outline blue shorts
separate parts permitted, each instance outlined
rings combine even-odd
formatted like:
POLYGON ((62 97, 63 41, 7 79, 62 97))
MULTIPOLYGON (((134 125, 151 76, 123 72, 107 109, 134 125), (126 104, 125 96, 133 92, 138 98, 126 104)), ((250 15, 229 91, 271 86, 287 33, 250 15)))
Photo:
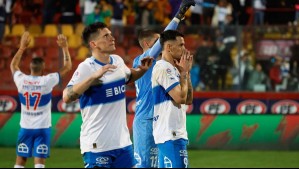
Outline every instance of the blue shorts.
POLYGON ((188 160, 188 154, 187 150, 188 140, 183 139, 179 139, 179 140, 172 141, 172 140, 166 142, 162 144, 158 144, 159 152, 159 168, 188 168, 189 163, 188 160))
POLYGON ((105 152, 101 152, 97 153, 87 152, 83 154, 83 157, 85 168, 93 168, 97 167, 104 168, 131 168, 135 166, 137 162, 134 158, 133 149, 132 145, 131 145, 124 148, 120 149, 113 150, 105 152))
POLYGON ((50 149, 51 129, 52 128, 42 129, 27 129, 21 128, 19 132, 16 152, 18 156, 27 158, 32 157, 32 154, 34 157, 43 158, 47 158, 49 157, 50 149))
POLYGON ((146 120, 134 119, 133 127, 133 131, 134 153, 135 159, 136 159, 138 163, 137 162, 136 168, 157 168, 158 166, 158 148, 154 141, 153 132, 153 120, 151 119, 146 120))

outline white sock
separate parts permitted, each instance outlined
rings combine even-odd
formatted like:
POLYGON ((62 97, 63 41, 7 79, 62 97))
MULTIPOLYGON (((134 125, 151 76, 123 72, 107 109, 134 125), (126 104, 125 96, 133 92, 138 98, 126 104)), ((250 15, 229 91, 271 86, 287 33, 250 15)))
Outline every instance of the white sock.
POLYGON ((24 166, 18 165, 14 165, 14 168, 26 168, 24 166))
POLYGON ((43 164, 35 164, 35 168, 45 168, 45 165, 43 164))

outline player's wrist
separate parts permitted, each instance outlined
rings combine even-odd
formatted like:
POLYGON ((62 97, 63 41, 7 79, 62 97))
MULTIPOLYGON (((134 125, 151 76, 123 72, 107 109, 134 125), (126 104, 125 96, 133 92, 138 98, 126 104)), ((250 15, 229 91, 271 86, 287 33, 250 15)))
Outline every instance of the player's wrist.
POLYGON ((26 49, 26 47, 20 47, 18 50, 22 52, 24 52, 26 49))

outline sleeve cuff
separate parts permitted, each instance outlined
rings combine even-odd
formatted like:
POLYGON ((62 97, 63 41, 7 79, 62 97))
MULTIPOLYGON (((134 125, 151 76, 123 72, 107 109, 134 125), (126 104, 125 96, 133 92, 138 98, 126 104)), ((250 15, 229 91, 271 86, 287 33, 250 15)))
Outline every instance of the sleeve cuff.
POLYGON ((171 85, 171 86, 166 89, 166 91, 167 93, 177 86, 178 85, 181 83, 177 82, 171 85))

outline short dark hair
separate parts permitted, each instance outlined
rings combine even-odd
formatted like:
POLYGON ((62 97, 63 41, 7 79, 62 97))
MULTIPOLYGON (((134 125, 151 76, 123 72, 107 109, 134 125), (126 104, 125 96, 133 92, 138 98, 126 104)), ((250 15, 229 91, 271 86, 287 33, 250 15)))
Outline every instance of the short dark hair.
POLYGON ((177 37, 184 37, 184 35, 178 31, 176 30, 169 30, 162 32, 160 36, 160 43, 162 47, 163 50, 165 42, 170 41, 175 41, 177 37))
POLYGON ((39 57, 34 57, 36 58, 32 58, 30 66, 31 70, 31 71, 35 72, 39 72, 42 71, 44 60, 43 58, 39 57))
POLYGON ((146 29, 142 29, 144 30, 140 30, 138 34, 138 40, 139 42, 143 40, 144 39, 153 37, 153 35, 157 34, 155 31, 146 29))
POLYGON ((82 38, 84 42, 88 47, 89 45, 90 40, 95 37, 97 33, 98 35, 98 31, 103 29, 108 27, 107 26, 105 23, 100 22, 96 22, 96 23, 91 24, 85 28, 82 34, 82 38))

